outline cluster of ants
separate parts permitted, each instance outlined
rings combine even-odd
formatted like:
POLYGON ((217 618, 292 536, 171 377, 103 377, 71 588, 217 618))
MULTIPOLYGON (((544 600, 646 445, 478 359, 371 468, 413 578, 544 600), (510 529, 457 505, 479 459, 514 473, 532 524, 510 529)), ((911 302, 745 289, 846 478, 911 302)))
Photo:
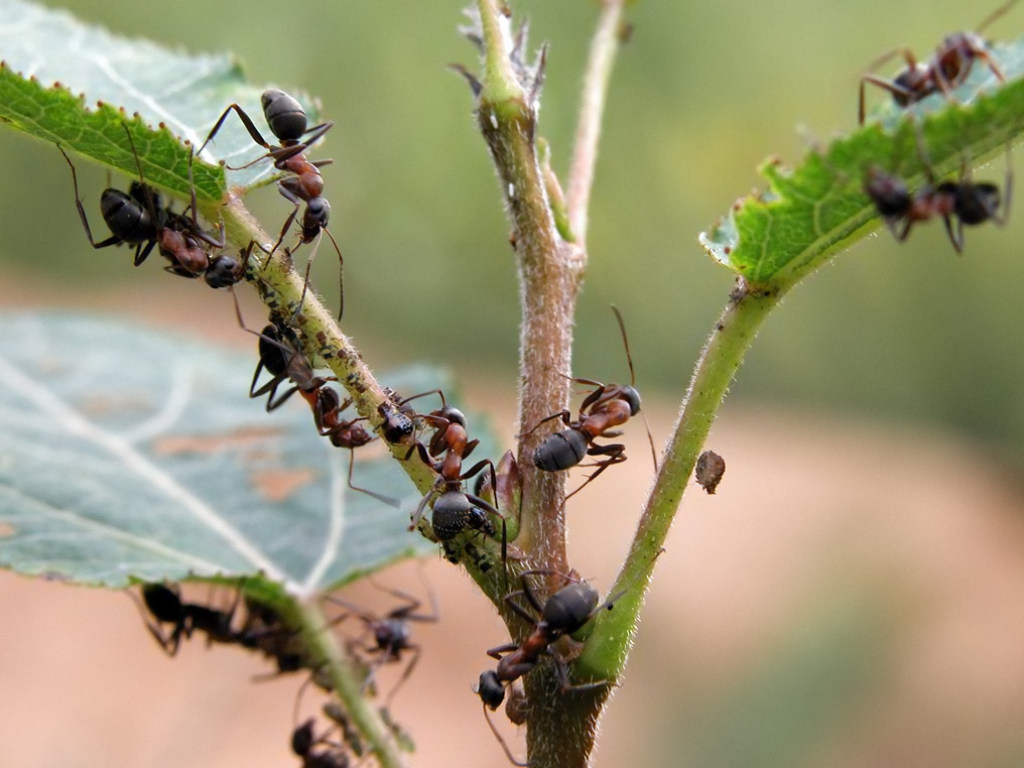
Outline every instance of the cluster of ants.
MULTIPOLYGON (((499 543, 503 569, 508 556, 507 515, 519 473, 510 453, 496 466, 486 458, 466 468, 464 464, 480 441, 471 438, 463 412, 448 404, 440 389, 404 398, 392 392, 378 410, 380 435, 390 444, 404 444, 437 477, 412 514, 410 529, 420 527, 430 507, 429 531, 453 561, 480 550, 465 543, 460 551, 453 543, 481 536, 499 543), (417 413, 409 403, 432 393, 440 396, 441 408, 417 413), (472 493, 464 483, 478 478, 472 493)), ((504 597, 506 607, 529 626, 521 641, 488 649, 497 666, 482 673, 475 688, 488 722, 511 761, 517 762, 487 715, 508 699, 506 714, 516 725, 525 721, 528 704, 520 680, 546 659, 552 663, 563 693, 605 685, 607 681, 571 683, 568 666, 575 653, 572 637, 602 610, 610 610, 621 593, 602 602, 596 589, 575 575, 536 569, 519 572, 519 587, 504 597), (536 577, 554 577, 564 583, 542 601, 537 595, 536 577)), ((224 225, 212 233, 199 225, 195 188, 185 213, 174 213, 146 181, 130 130, 125 126, 139 175, 127 191, 104 189, 99 207, 112 235, 96 242, 81 201, 75 167, 61 148, 71 169, 77 211, 93 249, 124 244, 135 247, 136 267, 155 249, 168 260, 167 272, 190 278, 203 277, 212 288, 230 287, 245 277, 254 243, 233 256, 225 253, 224 225)), ((148 630, 168 654, 175 655, 183 638, 199 632, 210 643, 236 645, 273 658, 279 673, 307 670, 316 684, 329 690, 331 684, 297 632, 274 610, 245 596, 245 620, 236 621, 243 590, 225 610, 183 600, 176 587, 149 583, 141 588, 148 630)), ((287 255, 327 234, 343 266, 340 248, 327 228, 330 211, 320 170, 330 160, 310 161, 305 154, 334 124, 328 121, 310 128, 301 104, 281 91, 269 90, 262 95, 263 114, 278 144, 268 143, 249 116, 237 103, 226 107, 196 154, 201 154, 233 111, 265 154, 233 170, 241 170, 266 159, 286 175, 276 183, 279 192, 294 206, 283 226, 269 256, 281 248, 304 203, 297 243, 283 247, 287 255)), ((898 240, 906 240, 914 223, 941 217, 956 252, 963 251, 963 226, 1005 222, 1011 194, 1011 178, 1008 166, 1004 198, 995 184, 972 182, 964 166, 957 181, 937 181, 919 130, 915 136, 928 183, 912 193, 900 177, 874 166, 867 170, 863 189, 898 240)), ((641 410, 622 315, 613 307, 622 335, 631 377, 628 387, 572 377, 571 382, 590 388, 576 412, 559 411, 533 426, 526 435, 555 420, 563 426, 542 440, 531 457, 535 467, 549 473, 586 465, 594 470, 567 500, 609 468, 626 460, 624 444, 599 442, 622 434, 618 429, 641 410)), ((304 354, 292 320, 273 319, 258 334, 259 359, 248 394, 254 398, 266 396, 266 410, 276 410, 297 391, 310 406, 318 433, 351 452, 375 438, 358 420, 341 418, 351 402, 327 384, 337 379, 318 376, 304 354), (272 378, 259 384, 264 369, 272 378)), ((999 81, 1006 80, 987 44, 976 32, 948 35, 928 62, 918 62, 910 51, 902 51, 907 67, 891 81, 869 74, 861 77, 858 116, 863 125, 867 84, 887 90, 899 107, 908 107, 935 93, 949 98, 981 60, 999 81)), ((380 665, 409 659, 385 706, 415 667, 421 649, 411 641, 410 621, 436 621, 436 604, 430 614, 419 612, 420 602, 403 593, 388 590, 404 602, 380 618, 338 598, 331 598, 346 611, 331 624, 356 615, 372 642, 361 636, 347 641, 366 669, 365 688, 370 688, 380 665)), ((346 768, 367 753, 343 710, 331 704, 324 712, 341 734, 341 742, 316 733, 315 718, 294 728, 291 747, 305 768, 346 768)), ((699 481, 712 494, 725 464, 714 454, 703 459, 699 481)), ((1019 0, 1009 0, 978 26, 978 32, 1008 11, 1019 0)), ((350 461, 349 486, 392 504, 389 498, 353 485, 350 461)), ((484 571, 490 562, 482 554, 474 562, 484 571)))
MULTIPOLYGON (((499 543, 502 566, 508 557, 506 514, 519 474, 510 452, 496 466, 488 459, 464 466, 480 440, 470 438, 464 413, 449 404, 440 389, 403 398, 392 392, 378 410, 380 435, 390 444, 407 444, 406 461, 414 454, 437 478, 413 512, 410 529, 418 527, 430 507, 429 532, 453 562, 470 556, 482 572, 494 564, 491 549, 471 543, 477 534, 499 543), (436 393, 442 406, 429 412, 415 412, 411 402, 436 393), (474 477, 478 480, 472 492, 464 484, 474 477)), ((183 277, 203 277, 212 288, 229 288, 245 277, 254 243, 235 256, 218 253, 225 245, 223 225, 213 234, 199 225, 194 187, 190 206, 180 214, 163 205, 156 190, 146 184, 130 130, 125 126, 139 174, 127 193, 111 188, 101 194, 101 212, 112 234, 104 240, 95 241, 81 199, 75 167, 61 148, 71 170, 77 210, 90 243, 95 249, 124 244, 135 247, 135 264, 140 265, 156 248, 168 261, 167 271, 183 277)), ((276 611, 245 596, 244 620, 236 620, 243 589, 227 610, 183 600, 175 586, 148 584, 142 587, 148 630, 168 654, 175 655, 182 640, 197 632, 211 643, 239 646, 273 659, 279 674, 307 670, 318 687, 331 688, 317 659, 311 658, 301 637, 276 611)), ((553 650, 561 639, 576 632, 604 607, 593 587, 573 576, 542 604, 527 581, 543 571, 525 571, 520 576, 522 587, 504 598, 511 611, 534 627, 522 642, 488 650, 498 667, 481 675, 477 691, 486 709, 495 709, 512 689, 507 713, 516 722, 524 722, 525 693, 515 683, 546 657, 553 659, 564 690, 602 684, 570 685, 567 653, 553 650)), ((247 329, 236 304, 239 325, 258 336, 259 357, 248 394, 253 398, 266 397, 266 411, 277 409, 297 393, 309 404, 318 433, 351 452, 376 437, 357 420, 341 417, 351 402, 327 384, 337 379, 318 375, 303 352, 293 318, 274 317, 259 333, 247 329), (271 378, 260 383, 264 370, 271 378)), ((282 245, 303 201, 306 205, 298 245, 314 241, 326 228, 329 209, 318 168, 330 161, 311 162, 304 152, 332 126, 330 122, 306 129, 306 116, 297 101, 277 90, 263 94, 264 114, 280 146, 268 145, 244 110, 232 103, 220 116, 199 152, 210 142, 233 110, 256 142, 268 152, 234 171, 269 157, 276 168, 291 174, 278 182, 278 189, 294 206, 270 255, 282 245)), ((530 429, 558 419, 564 427, 543 439, 532 456, 534 465, 542 471, 566 471, 593 456, 593 472, 571 497, 608 468, 626 460, 624 444, 598 442, 620 434, 616 429, 640 411, 640 399, 621 314, 613 307, 621 331, 631 375, 629 387, 573 377, 572 382, 591 387, 574 418, 570 411, 556 412, 530 429)), ((403 604, 379 618, 337 598, 330 598, 347 610, 334 624, 353 614, 359 617, 372 642, 360 637, 350 642, 355 657, 364 659, 368 688, 378 666, 410 657, 400 679, 388 696, 384 711, 398 687, 412 674, 420 649, 411 641, 410 621, 436 621, 436 607, 429 615, 418 612, 420 603, 397 591, 403 604)), ((327 714, 343 735, 341 743, 317 734, 314 718, 295 727, 291 746, 305 768, 344 768, 365 749, 342 712, 336 708, 327 714)), ((388 503, 395 500, 354 485, 350 461, 348 486, 388 503)))
MULTIPOLYGON (((322 662, 312 656, 298 629, 289 625, 278 611, 237 589, 233 603, 226 610, 184 600, 177 586, 149 582, 141 587, 145 623, 149 632, 168 655, 175 656, 183 639, 190 639, 194 633, 205 635, 208 644, 233 645, 261 653, 275 662, 278 675, 302 671, 310 672, 310 681, 329 693, 333 687, 322 662), (244 601, 244 618, 240 624, 235 617, 244 601)), ((329 631, 354 616, 362 623, 361 632, 344 640, 350 658, 356 661, 364 676, 363 691, 376 692, 376 672, 382 665, 405 662, 405 668, 380 708, 381 717, 398 743, 408 745, 410 741, 402 728, 390 718, 389 706, 397 690, 410 676, 420 656, 420 647, 412 641, 410 622, 434 622, 438 616, 435 596, 430 590, 431 613, 420 612, 421 601, 398 590, 386 589, 387 593, 399 599, 399 605, 383 616, 376 616, 339 597, 331 596, 325 599, 345 610, 323 629, 329 631)), ((303 768, 349 768, 353 758, 367 757, 367 747, 342 706, 333 701, 323 706, 324 713, 341 735, 342 742, 331 741, 328 734, 315 736, 316 719, 311 717, 293 730, 291 748, 301 760, 303 768)))
MULTIPOLYGON (((71 169, 77 210, 91 246, 98 249, 125 244, 135 247, 134 266, 142 264, 156 247, 168 261, 167 271, 186 278, 203 277, 212 288, 231 287, 243 278, 255 244, 251 243, 236 256, 219 253, 226 245, 222 221, 216 234, 205 231, 199 223, 195 187, 191 184, 193 151, 189 159, 191 202, 184 213, 177 213, 162 203, 159 193, 146 183, 131 131, 125 123, 124 127, 140 178, 132 182, 128 192, 113 188, 103 190, 100 203, 102 216, 111 232, 109 238, 96 242, 81 200, 75 167, 62 147, 58 147, 71 169)), ((323 194, 323 180, 319 168, 332 161, 311 161, 305 157, 306 150, 334 126, 332 121, 308 128, 307 115, 298 101, 280 90, 267 90, 262 95, 262 105, 267 124, 280 144, 274 145, 267 142, 246 112, 236 104, 231 104, 217 120, 198 153, 213 139, 230 113, 236 112, 253 140, 268 151, 250 162, 238 167, 226 166, 229 170, 242 170, 266 159, 272 160, 275 168, 290 174, 277 182, 278 191, 295 206, 286 219, 278 240, 268 253, 272 256, 282 244, 303 203, 307 205, 301 220, 301 231, 296 246, 284 248, 289 259, 300 244, 315 242, 325 232, 331 240, 342 264, 341 252, 327 228, 330 206, 323 194)), ((307 264, 307 277, 314 253, 307 264)))
MULTIPOLYGON (((925 169, 926 183, 912 193, 904 179, 877 166, 867 168, 863 189, 890 230, 900 242, 906 240, 914 223, 942 218, 949 239, 957 253, 963 253, 963 226, 974 226, 990 221, 1001 226, 1006 223, 1010 203, 1012 179, 1008 156, 1004 198, 996 184, 985 182, 977 183, 971 179, 964 160, 958 179, 938 182, 918 125, 914 126, 919 156, 925 169)), ((974 32, 956 32, 945 37, 927 63, 918 61, 909 49, 890 52, 875 62, 877 66, 901 53, 907 66, 891 81, 872 74, 862 75, 859 94, 858 117, 861 125, 865 120, 865 93, 868 83, 889 91, 898 107, 906 108, 936 93, 952 100, 952 91, 965 83, 976 62, 983 62, 1000 82, 1005 82, 1005 76, 991 53, 990 46, 978 33, 1009 10, 1019 0, 1009 0, 986 18, 974 32)))

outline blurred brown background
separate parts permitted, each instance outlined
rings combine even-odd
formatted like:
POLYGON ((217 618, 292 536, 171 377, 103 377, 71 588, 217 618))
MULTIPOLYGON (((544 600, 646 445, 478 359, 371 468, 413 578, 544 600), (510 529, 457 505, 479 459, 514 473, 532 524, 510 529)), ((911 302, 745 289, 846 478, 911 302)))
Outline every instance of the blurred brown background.
MULTIPOLYGON (((1023 364, 1017 279, 1022 217, 1014 214, 1008 227, 968 231, 965 257, 956 258, 940 226, 921 226, 903 246, 883 234, 857 246, 793 294, 758 339, 708 444, 729 462, 725 480, 714 498, 691 488, 661 561, 629 672, 605 719, 597 766, 1019 766, 1024 759, 1024 499, 1019 476, 1024 443, 1023 364)), ((512 436, 517 302, 505 224, 483 143, 474 130, 468 91, 444 66, 451 61, 473 62, 473 50, 456 35, 462 1, 410 4, 294 2, 286 7, 190 1, 162 7, 116 0, 66 4, 88 20, 196 51, 230 49, 240 53, 254 82, 309 89, 338 124, 324 143, 333 229, 346 255, 346 327, 375 367, 422 358, 451 365, 465 386, 467 404, 495 412, 507 441, 512 436), (373 312, 380 304, 390 308, 385 326, 373 312)), ((733 2, 636 6, 634 40, 623 50, 613 85, 592 213, 592 261, 580 309, 575 373, 607 381, 625 377, 623 356, 607 305, 614 300, 626 316, 648 419, 659 445, 669 431, 693 361, 730 288, 729 275, 702 254, 694 239, 740 195, 761 183, 752 169, 770 153, 794 161, 817 139, 854 126, 857 76, 881 52, 904 43, 926 56, 944 34, 976 24, 992 8, 951 2, 733 2)), ((0 764, 37 767, 294 765, 287 743, 296 681, 249 682, 266 670, 256 659, 193 642, 168 661, 143 629, 136 608, 125 595, 38 583, 3 573, 0 633, 0 764)), ((252 341, 236 328, 229 298, 163 274, 154 262, 133 271, 124 252, 91 252, 80 230, 63 161, 51 147, 7 131, 0 134, 2 307, 79 308, 168 327, 248 351, 252 341)), ((489 663, 483 651, 506 640, 497 619, 456 570, 432 560, 426 576, 442 596, 442 623, 415 627, 426 652, 393 707, 419 743, 416 766, 507 765, 469 688, 489 663)), ((622 555, 651 473, 641 430, 631 429, 630 462, 607 473, 570 508, 573 565, 605 589, 622 555)), ((566 169, 579 78, 594 14, 592 2, 515 3, 532 20, 533 40, 552 43, 541 120, 559 171, 566 169)), ((286 206, 266 189, 251 204, 268 221, 279 221, 286 206)), ((1011 39, 1024 27, 1024 9, 1016 9, 988 32, 1011 39)), ((81 169, 90 212, 104 183, 102 171, 81 169)), ((407 567, 381 580, 416 591, 418 582, 407 567)), ((321 258, 319 283, 331 290, 334 265, 321 258)), ((978 176, 1002 180, 1001 159, 978 176)))

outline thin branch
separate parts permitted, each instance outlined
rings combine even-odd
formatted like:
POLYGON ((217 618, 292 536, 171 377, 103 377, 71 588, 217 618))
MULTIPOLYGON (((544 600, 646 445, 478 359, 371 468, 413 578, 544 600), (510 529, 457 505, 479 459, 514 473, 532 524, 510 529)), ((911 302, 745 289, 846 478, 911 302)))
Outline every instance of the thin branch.
POLYGON ((585 247, 590 194, 592 187, 603 115, 612 70, 621 41, 622 14, 625 0, 604 0, 596 31, 592 41, 585 75, 573 157, 568 182, 567 205, 570 227, 581 246, 585 247))
POLYGON ((704 442, 738 368, 762 324, 784 293, 773 286, 750 287, 740 278, 727 305, 715 326, 698 362, 670 443, 625 562, 610 593, 624 592, 612 611, 602 612, 577 664, 577 669, 585 678, 616 680, 625 664, 625 653, 635 632, 640 608, 657 559, 676 514, 704 442))
POLYGON ((312 601, 298 605, 300 620, 303 626, 303 635, 314 656, 325 660, 325 671, 336 695, 356 728, 366 741, 382 768, 404 768, 407 764, 396 743, 377 711, 370 703, 365 691, 365 674, 354 665, 349 655, 334 633, 326 628, 328 623, 324 615, 312 601))

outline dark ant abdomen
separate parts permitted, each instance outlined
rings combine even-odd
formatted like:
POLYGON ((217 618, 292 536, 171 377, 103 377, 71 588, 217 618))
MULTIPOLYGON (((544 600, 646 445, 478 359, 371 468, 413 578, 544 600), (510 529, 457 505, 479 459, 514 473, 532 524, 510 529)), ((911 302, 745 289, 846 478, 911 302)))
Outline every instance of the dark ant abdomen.
POLYGON ((569 429, 554 433, 544 440, 535 450, 533 456, 534 465, 538 468, 545 471, 561 471, 575 466, 581 462, 586 455, 588 444, 587 436, 581 431, 577 429, 569 429))

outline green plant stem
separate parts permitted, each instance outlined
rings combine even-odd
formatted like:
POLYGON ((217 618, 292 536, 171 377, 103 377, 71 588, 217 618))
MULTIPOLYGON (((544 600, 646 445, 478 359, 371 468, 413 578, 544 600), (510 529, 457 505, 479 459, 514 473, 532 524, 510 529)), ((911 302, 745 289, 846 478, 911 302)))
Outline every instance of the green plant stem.
POLYGON ((335 633, 326 628, 329 623, 314 601, 308 601, 297 605, 303 634, 314 658, 323 659, 327 676, 337 696, 355 727, 368 744, 382 768, 404 768, 406 763, 389 731, 364 691, 365 675, 352 662, 347 652, 339 642, 335 633))
POLYGON ((570 228, 578 242, 585 248, 590 195, 593 183, 600 132, 612 70, 619 47, 624 0, 603 0, 597 28, 592 40, 584 80, 581 105, 575 136, 573 157, 569 175, 567 206, 570 228))
POLYGON ((627 558, 610 593, 625 592, 610 611, 602 612, 576 666, 577 673, 584 679, 616 680, 621 673, 637 626, 640 608, 655 565, 707 435, 742 360, 762 324, 786 290, 775 286, 749 286, 740 278, 699 359, 668 449, 663 457, 654 488, 647 502, 627 558))
MULTIPOLYGON (((256 287, 268 308, 279 317, 294 318, 293 324, 301 328, 305 354, 312 360, 323 360, 323 365, 330 369, 347 392, 360 416, 369 420, 375 429, 384 421, 377 408, 388 400, 383 388, 348 337, 343 334, 335 318, 322 302, 312 286, 304 286, 304 275, 294 269, 282 248, 269 259, 258 249, 253 249, 248 278, 256 287), (303 301, 301 310, 295 313, 301 296, 303 301)), ((228 240, 240 249, 252 241, 269 248, 274 242, 252 217, 241 202, 236 201, 222 208, 228 240)), ((415 453, 404 460, 412 443, 411 438, 406 442, 392 445, 391 450, 419 490, 425 494, 434 484, 434 475, 415 453)))

